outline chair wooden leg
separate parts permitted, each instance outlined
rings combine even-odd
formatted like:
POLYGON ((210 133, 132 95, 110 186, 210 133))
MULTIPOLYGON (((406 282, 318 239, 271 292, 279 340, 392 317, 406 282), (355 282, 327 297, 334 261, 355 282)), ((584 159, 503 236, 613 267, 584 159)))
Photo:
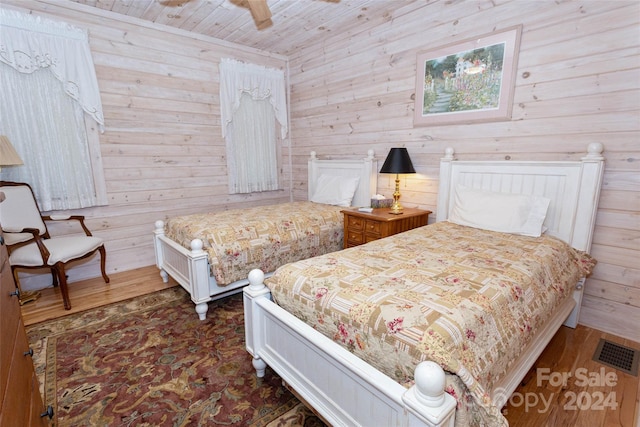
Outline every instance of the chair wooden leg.
POLYGON ((60 289, 62 293, 64 305, 65 310, 71 310, 71 305, 69 295, 67 282, 64 264, 62 263, 57 263, 55 267, 60 285, 60 289))
POLYGON ((58 285, 58 279, 57 272, 55 268, 51 268, 52 279, 52 283, 53 287, 57 287, 58 285))
POLYGON ((103 245, 98 248, 101 258, 101 270, 102 276, 105 282, 105 283, 109 283, 110 281, 109 277, 107 276, 105 268, 106 266, 106 251, 104 247, 104 245, 103 245))

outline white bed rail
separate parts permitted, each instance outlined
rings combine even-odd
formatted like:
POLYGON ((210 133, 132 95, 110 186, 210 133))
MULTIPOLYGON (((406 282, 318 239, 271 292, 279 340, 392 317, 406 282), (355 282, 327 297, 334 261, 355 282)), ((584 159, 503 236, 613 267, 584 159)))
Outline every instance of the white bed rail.
POLYGON ((249 286, 244 288, 245 331, 247 349, 254 359, 253 364, 259 377, 264 376, 267 364, 329 423, 335 426, 370 426, 374 425, 397 426, 453 426, 456 403, 453 397, 444 392, 445 374, 441 367, 433 362, 422 362, 415 370, 415 385, 408 389, 391 379, 321 334, 316 334, 312 328, 270 301, 270 292, 264 284, 264 273, 253 269, 249 275, 249 286))
POLYGON ((208 309, 208 302, 212 300, 209 288, 209 270, 208 255, 203 249, 203 242, 195 238, 191 243, 191 251, 165 237, 163 221, 159 220, 155 222, 154 243, 156 258, 156 265, 160 270, 160 274, 164 282, 168 281, 169 275, 177 281, 190 295, 192 300, 196 305, 195 310, 198 314, 200 320, 205 320, 208 309))

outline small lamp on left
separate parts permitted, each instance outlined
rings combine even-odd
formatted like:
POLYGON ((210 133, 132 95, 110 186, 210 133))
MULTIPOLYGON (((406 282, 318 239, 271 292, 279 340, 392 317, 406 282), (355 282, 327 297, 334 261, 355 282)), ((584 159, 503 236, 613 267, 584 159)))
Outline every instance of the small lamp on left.
POLYGON ((8 138, 4 135, 0 135, 0 171, 3 166, 10 166, 23 165, 23 162, 8 138))
MULTIPOLYGON (((8 137, 4 135, 0 135, 0 172, 3 166, 16 166, 24 164, 22 160, 11 143, 8 137)), ((40 291, 24 291, 20 290, 19 303, 22 305, 28 302, 33 301, 40 297, 40 291)), ((0 202, 4 201, 4 193, 0 192, 0 202)))

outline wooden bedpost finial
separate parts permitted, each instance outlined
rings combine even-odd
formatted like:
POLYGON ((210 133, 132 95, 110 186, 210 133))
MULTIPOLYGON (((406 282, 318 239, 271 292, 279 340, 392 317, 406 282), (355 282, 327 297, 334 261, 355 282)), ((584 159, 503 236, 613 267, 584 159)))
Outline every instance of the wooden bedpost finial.
POLYGON ((442 160, 454 160, 454 149, 451 147, 447 147, 445 150, 445 155, 442 160))
POLYGON ((432 361, 425 361, 418 364, 415 370, 414 377, 416 385, 416 399, 426 406, 433 407, 440 406, 444 403, 445 374, 443 369, 436 363, 432 361))
POLYGON ((258 269, 254 269, 250 271, 248 276, 249 288, 253 290, 259 290, 265 287, 264 282, 263 284, 265 276, 262 270, 258 269))
POLYGON ((373 160, 375 157, 375 153, 373 149, 369 149, 367 152, 367 156, 366 160, 373 160))
POLYGON ((203 252, 203 247, 204 245, 202 240, 200 239, 194 239, 190 242, 190 246, 193 253, 196 254, 203 252))
POLYGON ((587 147, 587 156, 584 157, 583 160, 592 160, 590 159, 598 160, 602 160, 603 158, 602 154, 604 150, 604 147, 602 143, 594 142, 593 143, 589 143, 587 147))

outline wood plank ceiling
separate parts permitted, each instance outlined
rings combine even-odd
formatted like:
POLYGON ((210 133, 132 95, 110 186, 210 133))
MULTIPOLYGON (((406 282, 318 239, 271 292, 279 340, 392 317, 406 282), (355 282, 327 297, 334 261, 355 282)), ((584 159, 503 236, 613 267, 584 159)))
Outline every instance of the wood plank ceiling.
POLYGON ((271 52, 288 56, 319 39, 352 28, 358 23, 390 15, 389 11, 416 1, 417 0, 328 0, 71 0, 78 3, 149 21, 158 24, 166 25, 271 52))

